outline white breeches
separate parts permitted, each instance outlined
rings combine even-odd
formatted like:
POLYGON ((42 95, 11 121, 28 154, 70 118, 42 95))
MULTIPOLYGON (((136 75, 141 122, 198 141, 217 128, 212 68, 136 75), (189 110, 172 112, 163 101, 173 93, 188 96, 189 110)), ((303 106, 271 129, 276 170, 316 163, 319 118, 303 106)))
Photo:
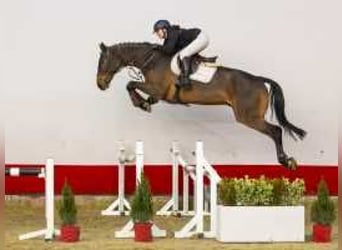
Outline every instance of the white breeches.
POLYGON ((186 47, 179 52, 179 55, 181 60, 185 57, 189 57, 200 52, 209 46, 209 39, 207 35, 202 31, 198 34, 198 35, 196 39, 193 41, 186 47))

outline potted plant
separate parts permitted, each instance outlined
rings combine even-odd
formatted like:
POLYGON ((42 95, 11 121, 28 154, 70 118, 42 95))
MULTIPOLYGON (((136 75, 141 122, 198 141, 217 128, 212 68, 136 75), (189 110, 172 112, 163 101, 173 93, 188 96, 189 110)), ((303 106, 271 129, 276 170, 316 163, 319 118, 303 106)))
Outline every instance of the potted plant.
POLYGON ((58 207, 60 218, 62 222, 60 240, 66 242, 74 242, 79 241, 80 233, 80 229, 77 225, 76 227, 77 217, 77 209, 75 204, 75 200, 73 192, 69 184, 68 184, 66 180, 62 189, 62 198, 60 202, 58 207))
POLYGON ((324 179, 322 179, 319 184, 318 187, 317 200, 314 201, 311 208, 311 219, 313 223, 313 242, 331 242, 331 226, 335 219, 336 219, 335 206, 329 195, 329 190, 324 179))
POLYGON ((305 188, 303 180, 297 179, 292 182, 285 178, 277 179, 268 179, 263 176, 257 179, 246 178, 234 179, 224 178, 219 184, 218 195, 220 202, 217 209, 217 216, 216 239, 221 242, 303 242, 305 237, 305 212, 302 203, 305 188))
POLYGON ((135 241, 143 241, 145 242, 152 241, 152 232, 151 232, 153 212, 153 204, 151 192, 149 184, 146 178, 141 174, 140 182, 137 187, 131 204, 131 210, 130 215, 134 223, 135 241))

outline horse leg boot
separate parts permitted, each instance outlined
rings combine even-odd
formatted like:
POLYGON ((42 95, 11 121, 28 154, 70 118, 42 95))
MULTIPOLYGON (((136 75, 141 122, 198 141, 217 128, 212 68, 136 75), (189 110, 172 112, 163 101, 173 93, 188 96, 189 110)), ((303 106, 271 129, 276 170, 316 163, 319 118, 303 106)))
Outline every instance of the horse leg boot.
POLYGON ((145 111, 150 112, 151 112, 151 107, 149 99, 147 102, 139 93, 138 93, 134 90, 138 87, 136 87, 139 82, 131 81, 127 84, 127 86, 126 87, 132 102, 135 107, 138 107, 145 111))
POLYGON ((162 97, 163 96, 158 95, 158 93, 150 83, 146 82, 139 82, 135 87, 141 91, 149 96, 146 101, 150 106, 151 106, 159 102, 159 101, 162 97))

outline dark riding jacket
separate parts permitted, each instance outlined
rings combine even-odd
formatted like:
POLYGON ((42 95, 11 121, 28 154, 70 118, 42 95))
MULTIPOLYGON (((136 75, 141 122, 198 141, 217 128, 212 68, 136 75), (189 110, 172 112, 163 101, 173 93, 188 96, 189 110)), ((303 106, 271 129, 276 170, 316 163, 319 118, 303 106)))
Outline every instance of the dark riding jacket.
POLYGON ((177 26, 174 25, 167 29, 167 36, 163 44, 160 48, 163 52, 170 55, 174 55, 175 54, 187 46, 193 41, 196 39, 201 30, 197 28, 189 29, 184 29, 177 26))

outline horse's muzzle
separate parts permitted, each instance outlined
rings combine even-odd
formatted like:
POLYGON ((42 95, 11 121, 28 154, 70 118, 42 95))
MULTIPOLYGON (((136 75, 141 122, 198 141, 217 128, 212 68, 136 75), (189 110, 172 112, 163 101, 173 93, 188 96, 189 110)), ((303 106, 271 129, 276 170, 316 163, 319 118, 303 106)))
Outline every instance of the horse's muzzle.
POLYGON ((98 88, 102 89, 100 90, 105 90, 107 89, 109 85, 108 82, 109 82, 106 76, 104 75, 99 75, 97 78, 97 84, 98 88))

